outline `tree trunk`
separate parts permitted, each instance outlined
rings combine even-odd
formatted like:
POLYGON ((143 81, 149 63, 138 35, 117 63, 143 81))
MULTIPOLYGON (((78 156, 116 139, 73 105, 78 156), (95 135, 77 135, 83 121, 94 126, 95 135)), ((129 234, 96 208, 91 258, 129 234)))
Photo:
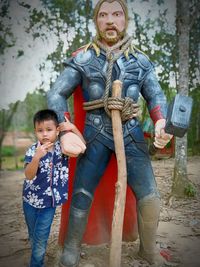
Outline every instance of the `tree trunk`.
MULTIPOLYGON (((179 65, 178 89, 178 92, 184 95, 188 95, 189 77, 189 23, 190 25, 189 0, 177 0, 177 11, 176 15, 177 15, 176 21, 178 41, 179 65)), ((173 179, 172 194, 180 197, 184 197, 185 189, 188 184, 187 167, 187 134, 182 138, 176 138, 175 155, 175 162, 173 179)))
POLYGON ((1 113, 1 123, 0 140, 0 170, 2 170, 2 146, 5 135, 6 132, 10 125, 12 121, 12 119, 17 109, 19 102, 18 100, 14 105, 11 106, 9 111, 2 110, 1 113))

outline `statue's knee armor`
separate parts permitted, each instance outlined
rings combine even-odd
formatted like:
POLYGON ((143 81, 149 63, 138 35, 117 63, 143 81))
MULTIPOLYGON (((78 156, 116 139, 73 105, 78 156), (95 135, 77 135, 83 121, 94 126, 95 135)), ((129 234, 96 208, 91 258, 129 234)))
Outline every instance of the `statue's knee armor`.
POLYGON ((72 200, 72 206, 78 209, 84 210, 88 210, 90 207, 93 199, 93 195, 88 191, 87 191, 84 189, 78 189, 73 193, 72 200))
POLYGON ((158 194, 156 193, 154 193, 146 196, 138 201, 137 210, 138 208, 138 214, 140 214, 144 221, 150 222, 153 221, 158 220, 160 211, 160 199, 158 194))

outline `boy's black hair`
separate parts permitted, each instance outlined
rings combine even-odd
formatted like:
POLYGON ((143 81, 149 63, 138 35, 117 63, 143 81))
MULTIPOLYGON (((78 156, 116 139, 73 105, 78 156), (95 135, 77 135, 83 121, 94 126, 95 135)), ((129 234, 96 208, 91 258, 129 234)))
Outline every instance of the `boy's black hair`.
POLYGON ((34 128, 37 121, 39 123, 41 122, 49 120, 53 120, 55 123, 57 127, 59 125, 58 118, 57 114, 53 110, 49 109, 43 109, 45 110, 41 110, 36 113, 33 118, 33 119, 34 128))

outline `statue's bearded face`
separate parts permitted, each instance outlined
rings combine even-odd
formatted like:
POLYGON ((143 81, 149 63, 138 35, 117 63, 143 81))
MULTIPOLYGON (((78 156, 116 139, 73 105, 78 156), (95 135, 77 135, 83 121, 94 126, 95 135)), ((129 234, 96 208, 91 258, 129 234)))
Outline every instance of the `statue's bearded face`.
POLYGON ((103 2, 101 6, 97 15, 97 19, 96 21, 97 25, 97 29, 100 39, 104 42, 109 45, 113 45, 116 43, 124 36, 126 28, 126 20, 124 12, 122 7, 119 2, 115 1, 110 3, 108 2, 103 2))

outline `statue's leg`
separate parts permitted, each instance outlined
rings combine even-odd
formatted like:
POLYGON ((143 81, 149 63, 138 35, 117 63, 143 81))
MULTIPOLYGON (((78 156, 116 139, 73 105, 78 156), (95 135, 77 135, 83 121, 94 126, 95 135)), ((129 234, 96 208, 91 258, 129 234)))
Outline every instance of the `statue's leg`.
POLYGON ((146 144, 142 142, 137 144, 133 142, 128 144, 126 148, 128 183, 134 192, 136 196, 137 202, 138 224, 138 228, 140 240, 140 245, 139 254, 143 259, 147 260, 151 264, 155 264, 152 266, 159 267, 164 266, 165 261, 156 247, 156 236, 159 219, 160 207, 160 198, 155 179, 153 171, 146 144))
POLYGON ((61 256, 59 264, 63 267, 73 267, 78 266, 80 255, 81 241, 86 227, 89 210, 83 210, 77 209, 72 206, 71 206, 69 219, 68 226, 68 233, 65 240, 63 252, 61 256))
POLYGON ((88 216, 92 201, 94 192, 102 176, 111 156, 112 152, 106 147, 102 144, 95 140, 91 143, 87 145, 87 149, 85 153, 79 159, 77 165, 74 184, 72 200, 70 211, 69 221, 67 233, 66 238, 64 244, 64 249, 60 259, 60 263, 59 263, 61 267, 74 267, 78 266, 79 261, 80 257, 81 243, 85 230, 87 224, 88 216))
POLYGON ((144 198, 140 200, 139 200, 137 209, 138 211, 138 227, 140 239, 140 243, 139 256, 146 260, 151 264, 154 264, 155 267, 159 267, 164 266, 165 260, 160 254, 160 251, 157 249, 156 244, 156 237, 158 224, 159 220, 160 206, 160 201, 157 197, 149 195, 144 198))

